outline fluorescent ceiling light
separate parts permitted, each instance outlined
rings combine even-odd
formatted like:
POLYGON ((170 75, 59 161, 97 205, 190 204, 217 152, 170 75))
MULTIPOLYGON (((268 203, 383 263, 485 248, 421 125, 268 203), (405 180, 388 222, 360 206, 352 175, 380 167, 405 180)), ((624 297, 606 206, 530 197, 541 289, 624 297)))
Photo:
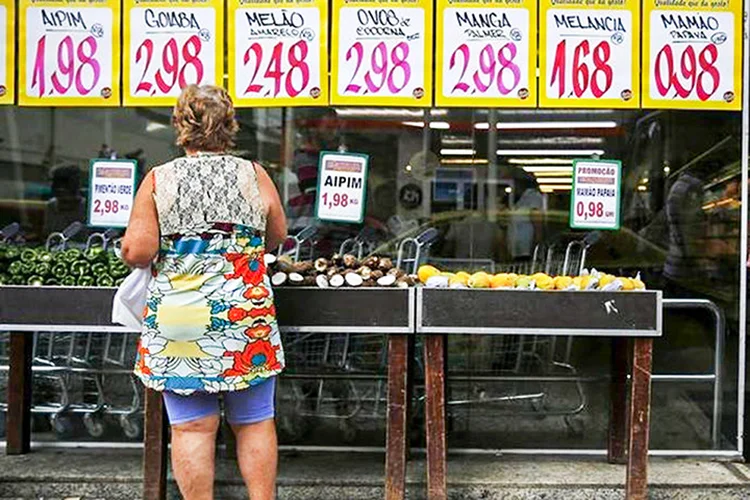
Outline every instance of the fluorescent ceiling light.
POLYGON ((572 188, 572 186, 568 184, 569 185, 550 185, 540 184, 540 189, 542 192, 546 192, 548 193, 554 191, 570 191, 572 188))
POLYGON ((579 149, 581 150, 565 149, 539 150, 510 149, 498 149, 496 153, 500 156, 526 156, 524 155, 535 156, 587 156, 598 155, 600 156, 604 154, 604 150, 596 149, 579 149))
MULTIPOLYGON (((450 125, 448 122, 436 121, 429 124, 431 129, 438 129, 445 130, 450 129, 450 125)), ((419 128, 423 128, 426 124, 422 121, 405 121, 401 123, 406 126, 414 127, 419 128)))
POLYGON ((545 185, 554 184, 568 184, 572 182, 572 177, 543 177, 538 179, 540 183, 541 182, 545 183, 545 185))
POLYGON ((445 148, 440 150, 440 154, 444 156, 461 156, 465 155, 468 156, 475 155, 476 151, 472 149, 449 148, 445 148))
POLYGON ((573 159, 549 158, 532 158, 526 159, 520 158, 512 158, 507 160, 509 164, 534 165, 573 165, 573 159))
POLYGON ((152 121, 149 121, 146 126, 146 132, 155 132, 161 130, 167 129, 168 127, 167 125, 152 121))
POLYGON ((502 138, 498 140, 498 145, 514 146, 534 146, 538 147, 545 146, 584 146, 599 145, 604 144, 606 138, 600 137, 588 137, 566 136, 558 137, 546 137, 524 138, 502 138))
MULTIPOLYGON (((362 117, 385 118, 423 118, 426 113, 422 110, 390 108, 338 108, 334 110, 339 117, 362 117)), ((447 110, 437 109, 429 111, 430 116, 447 116, 447 110)))
POLYGON ((485 122, 479 122, 474 125, 474 126, 475 129, 480 130, 488 130, 489 128, 489 123, 485 122))
POLYGON ((495 110, 495 114, 502 116, 535 115, 533 116, 544 115, 563 115, 567 116, 574 115, 606 115, 613 114, 616 110, 608 109, 580 109, 576 110, 562 109, 517 109, 509 110, 495 110))
POLYGON ((605 129, 617 127, 617 122, 613 121, 534 121, 532 122, 505 122, 495 124, 498 130, 540 129, 598 129, 602 128, 605 129))
POLYGON ((442 159, 440 163, 444 165, 483 165, 488 164, 488 160, 479 158, 475 159, 466 158, 464 159, 442 159))
POLYGON ((423 128, 424 126, 424 122, 420 121, 406 121, 402 122, 403 125, 412 127, 423 128))
POLYGON ((573 167, 559 166, 526 166, 522 167, 524 171, 537 174, 542 173, 555 173, 559 172, 563 173, 572 174, 573 167))
POLYGON ((452 135, 443 135, 441 138, 441 143, 447 146, 466 145, 470 146, 474 144, 472 138, 452 135))

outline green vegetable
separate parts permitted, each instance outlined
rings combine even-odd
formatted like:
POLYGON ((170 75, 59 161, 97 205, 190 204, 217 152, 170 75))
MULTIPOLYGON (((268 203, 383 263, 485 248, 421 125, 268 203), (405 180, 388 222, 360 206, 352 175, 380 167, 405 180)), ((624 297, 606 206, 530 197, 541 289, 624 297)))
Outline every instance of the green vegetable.
POLYGON ((66 264, 62 263, 58 263, 53 266, 51 270, 51 273, 53 277, 59 280, 63 279, 68 273, 68 269, 66 264))
POLYGON ((77 260, 71 264, 70 269, 71 274, 77 276, 81 276, 90 272, 91 267, 88 261, 84 260, 77 260))
POLYGON ((112 266, 110 270, 113 277, 117 278, 121 278, 126 276, 130 273, 130 268, 123 263, 119 262, 112 266))
POLYGON ((68 275, 70 276, 65 276, 62 280, 61 284, 64 286, 71 287, 76 286, 76 278, 73 276, 68 275))
POLYGON ((26 284, 30 286, 42 286, 44 281, 42 277, 37 275, 33 276, 32 276, 27 279, 26 284))
POLYGON ((37 264, 36 265, 34 273, 38 275, 41 276, 45 276, 50 273, 51 267, 51 266, 49 262, 41 262, 37 264))
POLYGON ((96 285, 103 287, 110 287, 114 286, 114 280, 110 275, 104 274, 106 275, 99 276, 96 281, 96 285))
POLYGON ((49 251, 45 250, 39 250, 37 253, 37 261, 41 263, 51 263, 53 259, 52 255, 49 251))
POLYGON ((24 264, 20 261, 14 261, 9 265, 8 269, 8 273, 12 276, 18 276, 22 274, 23 272, 22 268, 24 264))
POLYGON ((122 284, 125 280, 125 278, 119 278, 115 280, 114 286, 118 287, 122 285, 122 284))
POLYGON ((92 274, 96 276, 107 273, 107 265, 102 263, 96 263, 91 266, 91 274, 92 274))
POLYGON ((59 285, 59 281, 57 279, 50 277, 44 281, 44 285, 49 286, 57 286, 59 285))
POLYGON ((20 255, 20 251, 17 247, 11 246, 7 246, 5 252, 5 257, 3 257, 7 260, 13 260, 17 259, 20 255))
POLYGON ((93 262, 101 262, 106 261, 106 254, 105 250, 101 247, 92 247, 85 252, 85 257, 88 261, 93 262))
POLYGON ((25 275, 29 275, 33 274, 36 266, 37 265, 33 262, 23 262, 22 260, 21 265, 21 273, 25 275))
POLYGON ((21 251, 20 260, 24 263, 32 263, 36 261, 37 257, 37 251, 30 248, 26 248, 21 251))
POLYGON ((82 257, 82 253, 80 250, 73 248, 64 251, 64 260, 69 263, 71 263, 78 260, 82 257))
POLYGON ((85 287, 89 287, 94 286, 95 282, 94 278, 91 276, 82 276, 77 279, 77 285, 80 286, 85 287))
POLYGON ((9 284, 10 282, 10 276, 9 276, 5 274, 0 274, 0 285, 9 284))
POLYGON ((14 285, 24 285, 26 281, 24 277, 19 275, 17 276, 12 276, 11 279, 11 284, 14 285))

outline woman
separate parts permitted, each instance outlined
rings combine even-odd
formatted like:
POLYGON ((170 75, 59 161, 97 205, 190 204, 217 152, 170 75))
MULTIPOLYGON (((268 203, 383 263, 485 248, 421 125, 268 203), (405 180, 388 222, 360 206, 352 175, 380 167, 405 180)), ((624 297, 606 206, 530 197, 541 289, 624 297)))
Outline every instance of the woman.
POLYGON ((189 86, 183 90, 172 115, 178 143, 187 155, 149 171, 138 191, 122 246, 122 258, 129 266, 144 267, 154 264, 135 371, 146 386, 162 392, 172 431, 172 468, 180 490, 186 500, 213 499, 215 437, 219 424, 219 396, 223 397, 224 412, 236 436, 239 465, 252 500, 270 499, 274 497, 277 454, 274 415, 275 376, 284 369, 284 361, 270 283, 266 275, 263 257, 266 245, 275 248, 286 238, 286 221, 276 188, 261 166, 228 154, 238 127, 231 100, 224 89, 211 86, 189 86))

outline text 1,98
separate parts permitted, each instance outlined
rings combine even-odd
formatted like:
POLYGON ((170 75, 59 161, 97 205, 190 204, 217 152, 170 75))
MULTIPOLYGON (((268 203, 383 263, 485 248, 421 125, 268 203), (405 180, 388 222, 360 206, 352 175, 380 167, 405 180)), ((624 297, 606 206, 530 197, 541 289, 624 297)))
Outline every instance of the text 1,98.
POLYGON ((322 196, 322 201, 324 206, 330 209, 331 208, 339 207, 344 208, 351 205, 355 206, 359 204, 358 199, 351 197, 344 193, 336 193, 330 194, 326 192, 322 196))
POLYGON ((75 88, 76 95, 86 96, 97 86, 101 73, 101 67, 96 57, 98 45, 96 39, 92 36, 87 36, 76 45, 71 35, 61 38, 54 50, 56 54, 55 62, 56 68, 46 68, 47 35, 43 35, 37 42, 32 76, 31 89, 36 89, 38 98, 55 93, 64 96, 72 94, 71 90, 75 88), (48 82, 48 71, 52 71, 48 82))

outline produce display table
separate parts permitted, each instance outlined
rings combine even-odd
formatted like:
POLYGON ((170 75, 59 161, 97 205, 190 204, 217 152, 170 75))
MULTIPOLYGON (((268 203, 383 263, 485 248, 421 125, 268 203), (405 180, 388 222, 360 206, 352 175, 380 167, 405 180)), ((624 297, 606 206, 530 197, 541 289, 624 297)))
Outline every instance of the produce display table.
POLYGON ((626 292, 550 292, 437 289, 419 288, 417 292, 416 333, 425 335, 425 367, 427 463, 428 499, 442 500, 447 498, 445 390, 446 366, 445 334, 550 335, 593 336, 614 338, 612 349, 611 406, 608 458, 611 463, 621 463, 627 457, 626 498, 630 500, 645 500, 647 496, 647 463, 649 430, 652 353, 653 338, 662 334, 662 294, 658 291, 626 292), (628 341, 632 341, 630 397, 627 409, 628 341))
MULTIPOLYGON (((274 291, 280 327, 283 332, 311 333, 315 332, 378 333, 388 334, 387 442, 386 447, 386 488, 388 498, 405 498, 407 440, 407 419, 410 400, 407 384, 410 357, 408 347, 415 329, 415 289, 389 289, 369 288, 351 289, 279 288, 274 291)), ((6 453, 11 454, 28 453, 30 446, 32 377, 32 333, 39 331, 125 333, 131 330, 111 323, 111 306, 115 288, 81 288, 0 286, 0 330, 11 332, 8 388, 7 441, 6 453)), ((144 426, 144 500, 164 500, 166 493, 167 449, 167 423, 160 394, 150 390, 146 392, 144 426)))

